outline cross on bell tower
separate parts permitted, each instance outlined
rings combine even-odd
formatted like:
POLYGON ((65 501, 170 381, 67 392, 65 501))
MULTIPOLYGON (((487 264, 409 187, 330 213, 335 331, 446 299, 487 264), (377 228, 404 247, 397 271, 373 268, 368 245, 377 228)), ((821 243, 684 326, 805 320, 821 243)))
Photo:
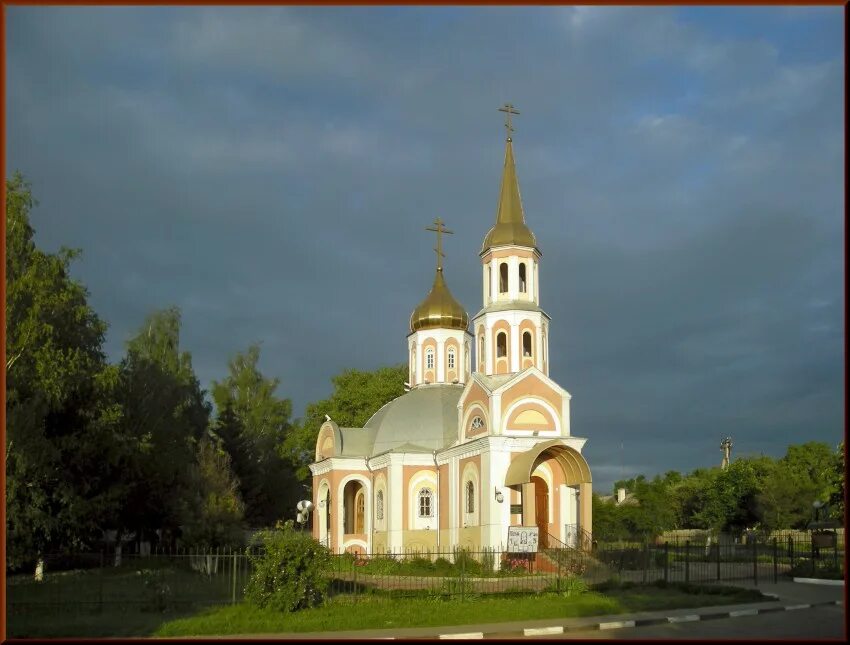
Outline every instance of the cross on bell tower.
POLYGON ((424 230, 435 232, 437 237, 437 246, 434 250, 437 256, 437 271, 442 271, 442 260, 445 256, 442 251, 442 234, 453 234, 453 232, 445 228, 443 221, 439 217, 435 219, 434 227, 428 227, 424 230))
POLYGON ((516 110, 512 104, 507 103, 502 107, 497 110, 506 113, 506 117, 505 126, 507 133, 507 141, 512 141, 511 134, 514 130, 511 124, 511 115, 520 115, 519 111, 516 110))

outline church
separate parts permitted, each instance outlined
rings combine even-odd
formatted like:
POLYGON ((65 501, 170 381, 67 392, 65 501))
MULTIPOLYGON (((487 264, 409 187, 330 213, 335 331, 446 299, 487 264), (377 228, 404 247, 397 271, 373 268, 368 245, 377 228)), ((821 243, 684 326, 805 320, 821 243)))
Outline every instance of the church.
POLYGON ((508 134, 495 223, 486 234, 480 250, 483 306, 473 319, 449 291, 442 265, 442 235, 448 232, 439 218, 431 229, 437 236, 437 266, 431 291, 411 313, 407 338, 410 390, 383 406, 360 428, 339 427, 329 416, 319 431, 311 470, 314 508, 311 525, 314 537, 335 552, 378 554, 416 551, 451 552, 456 548, 505 550, 510 526, 537 527, 540 547, 585 543, 592 531, 592 490, 590 469, 581 452, 587 440, 572 434, 570 424, 570 394, 549 377, 549 315, 540 307, 540 253, 535 236, 525 222, 512 146, 511 114, 518 114, 510 104, 504 107, 508 134))

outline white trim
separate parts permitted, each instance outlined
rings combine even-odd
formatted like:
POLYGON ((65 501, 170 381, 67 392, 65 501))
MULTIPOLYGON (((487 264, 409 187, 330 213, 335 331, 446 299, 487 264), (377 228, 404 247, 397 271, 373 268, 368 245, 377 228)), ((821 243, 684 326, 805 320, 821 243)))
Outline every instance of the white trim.
POLYGON ((311 465, 309 466, 312 474, 317 476, 325 474, 332 470, 351 470, 361 472, 369 472, 366 462, 366 457, 347 458, 339 457, 333 457, 311 465))
POLYGON ((534 431, 520 430, 510 430, 507 425, 512 413, 516 408, 529 403, 535 403, 547 410, 554 420, 555 426, 555 431, 539 431, 536 436, 550 438, 560 436, 562 427, 560 415, 550 403, 544 399, 529 395, 518 399, 511 404, 505 412, 504 417, 504 421, 501 430, 501 434, 507 434, 508 432, 525 433, 534 431))
MULTIPOLYGON (((436 471, 422 469, 412 475, 407 485, 409 514, 406 524, 409 530, 422 530, 428 527, 432 530, 439 530, 439 499, 438 480, 436 471), (428 517, 419 517, 419 491, 423 488, 429 488, 432 492, 432 515, 428 517)), ((430 464, 433 466, 433 459, 430 464)))
POLYGON ((478 468, 474 461, 469 461, 464 466, 460 479, 461 489, 461 507, 460 516, 462 519, 461 525, 471 527, 480 525, 481 507, 483 499, 481 480, 478 468), (474 504, 472 513, 468 513, 467 500, 467 482, 473 483, 474 493, 474 504))
POLYGON ((340 549, 343 553, 347 547, 354 546, 359 546, 363 547, 365 553, 369 554, 370 550, 368 543, 358 539, 350 539, 343 542, 340 549))
POLYGON ((368 553, 370 550, 369 542, 371 542, 372 524, 371 518, 372 514, 371 506, 372 494, 372 485, 368 478, 359 474, 349 474, 340 481, 337 487, 336 501, 332 497, 332 503, 335 503, 336 515, 337 531, 341 544, 340 548, 344 550, 345 546, 356 541, 351 540, 347 541, 343 541, 346 534, 344 531, 345 509, 344 491, 346 484, 352 481, 358 481, 363 485, 364 491, 364 505, 366 500, 369 500, 369 508, 364 508, 364 533, 367 537, 367 542, 364 547, 368 553))
MULTIPOLYGON (((313 516, 314 522, 318 522, 318 539, 323 544, 330 545, 330 537, 328 529, 327 515, 329 511, 328 505, 323 503, 328 496, 321 493, 330 491, 330 481, 326 478, 322 478, 317 487, 317 495, 315 504, 317 511, 313 516)), ((334 503, 332 498, 331 503, 334 503)))
POLYGON ((560 395, 568 398, 572 398, 571 394, 540 370, 535 367, 529 367, 491 392, 494 394, 501 394, 511 387, 525 379, 533 375, 537 376, 545 383, 554 389, 560 395))

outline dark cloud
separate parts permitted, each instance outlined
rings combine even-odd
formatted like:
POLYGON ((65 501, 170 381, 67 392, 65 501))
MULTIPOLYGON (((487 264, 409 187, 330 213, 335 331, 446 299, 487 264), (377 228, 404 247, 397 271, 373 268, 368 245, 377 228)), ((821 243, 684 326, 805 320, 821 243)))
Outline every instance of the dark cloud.
POLYGON ((184 343, 204 384, 224 376, 228 357, 255 341, 263 343, 261 364, 300 413, 307 402, 329 395, 331 377, 347 366, 367 369, 402 361, 408 314, 431 286, 433 255, 424 227, 439 214, 456 233, 446 242, 448 285, 472 314, 480 308, 479 245, 494 216, 503 151, 498 106, 509 99, 520 105, 515 147, 527 220, 541 242, 541 303, 551 316, 552 376, 573 394, 573 433, 588 437, 587 454, 602 488, 621 476, 716 464, 722 436, 733 435, 736 453, 781 454, 788 442, 841 439, 843 403, 843 78, 838 10, 617 8, 193 8, 96 8, 10 7, 7 16, 7 162, 30 176, 41 206, 32 214, 40 245, 83 247, 85 255, 74 271, 91 291, 93 304, 111 325, 106 347, 113 360, 150 310, 176 303, 183 311, 184 343))

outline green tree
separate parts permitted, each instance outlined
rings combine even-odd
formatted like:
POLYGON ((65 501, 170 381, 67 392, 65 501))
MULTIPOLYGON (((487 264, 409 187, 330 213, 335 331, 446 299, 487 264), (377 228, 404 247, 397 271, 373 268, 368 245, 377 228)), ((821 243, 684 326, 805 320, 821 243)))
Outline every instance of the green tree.
POLYGON ((117 370, 106 365, 102 347, 106 326, 89 305, 86 287, 70 277, 70 264, 81 252, 64 248, 54 255, 37 248, 29 214, 36 204, 30 186, 19 172, 7 182, 6 227, 6 353, 7 441, 6 445, 7 521, 7 566, 26 566, 48 551, 84 548, 101 537, 103 529, 121 508, 120 461, 135 447, 120 434, 121 409, 113 401, 118 380, 117 370))
POLYGON ((240 482, 240 491, 246 507, 246 520, 252 526, 271 526, 278 520, 295 513, 294 507, 305 495, 301 483, 293 476, 291 464, 282 457, 281 448, 292 427, 290 421, 292 407, 290 400, 277 397, 275 393, 280 379, 265 377, 258 368, 260 349, 258 345, 251 345, 245 353, 239 353, 229 361, 229 374, 224 380, 212 384, 212 395, 218 414, 215 425, 215 433, 221 438, 224 447, 232 457, 234 470, 240 482))
POLYGON ((785 456, 777 462, 774 470, 765 482, 764 486, 758 497, 763 524, 771 528, 804 528, 813 518, 813 502, 817 500, 827 503, 837 498, 836 492, 842 487, 837 471, 843 472, 843 460, 839 467, 836 458, 836 454, 827 444, 820 442, 808 442, 804 444, 789 446, 785 456))
POLYGON ((190 467, 195 461, 197 443, 208 429, 210 409, 192 367, 190 353, 180 350, 180 311, 173 307, 150 314, 139 331, 127 344, 127 353, 120 366, 121 382, 119 398, 124 411, 123 421, 126 434, 134 438, 138 448, 124 466, 128 490, 117 529, 135 531, 139 540, 147 533, 160 529, 171 535, 177 535, 185 519, 185 500, 191 497, 190 467))
POLYGON ((829 497, 830 515, 832 519, 838 520, 844 523, 845 517, 845 482, 846 464, 845 445, 843 440, 837 447, 833 455, 829 476, 831 492, 829 497))
POLYGON ((236 546, 243 543, 244 529, 243 517, 244 513, 244 505, 239 494, 239 483, 232 471, 230 456, 211 439, 205 437, 197 444, 196 461, 190 472, 191 487, 186 510, 183 539, 186 544, 208 548, 226 546, 236 546))
POLYGON ((371 372, 349 369, 331 379, 335 390, 330 398, 308 404, 303 418, 285 441, 283 451, 296 470, 297 477, 302 481, 309 481, 309 464, 314 460, 315 444, 319 430, 327 414, 341 427, 362 427, 370 417, 388 402, 404 394, 404 382, 409 374, 407 364, 400 364, 371 372))

